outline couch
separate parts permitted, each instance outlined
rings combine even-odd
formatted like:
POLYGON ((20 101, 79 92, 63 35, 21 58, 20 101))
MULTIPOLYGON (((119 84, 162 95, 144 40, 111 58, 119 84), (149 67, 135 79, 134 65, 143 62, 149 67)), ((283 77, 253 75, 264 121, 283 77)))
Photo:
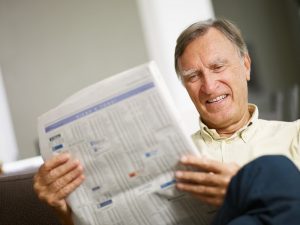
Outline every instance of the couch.
POLYGON ((7 175, 0 175, 0 225, 60 225, 60 224, 53 211, 51 208, 39 200, 35 193, 33 189, 33 180, 34 172, 33 171, 29 172, 7 175))

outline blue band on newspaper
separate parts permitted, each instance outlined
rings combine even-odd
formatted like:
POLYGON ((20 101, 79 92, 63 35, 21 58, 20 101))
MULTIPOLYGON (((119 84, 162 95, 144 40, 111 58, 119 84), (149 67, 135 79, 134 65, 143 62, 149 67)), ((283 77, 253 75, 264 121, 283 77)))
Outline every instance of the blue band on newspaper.
POLYGON ((46 127, 45 130, 46 133, 58 128, 69 123, 98 111, 107 107, 114 104, 145 91, 154 87, 155 86, 153 82, 149 82, 149 83, 143 85, 124 93, 120 95, 114 97, 98 104, 88 108, 80 112, 74 114, 68 117, 54 123, 46 127))
POLYGON ((54 151, 56 151, 62 148, 63 148, 63 144, 58 144, 60 145, 53 146, 52 149, 54 151))
POLYGON ((161 189, 163 189, 172 185, 176 183, 176 180, 174 179, 172 180, 167 182, 161 185, 160 186, 161 189))
POLYGON ((103 202, 98 205, 98 208, 102 208, 111 204, 112 204, 112 200, 110 199, 108 200, 103 202))

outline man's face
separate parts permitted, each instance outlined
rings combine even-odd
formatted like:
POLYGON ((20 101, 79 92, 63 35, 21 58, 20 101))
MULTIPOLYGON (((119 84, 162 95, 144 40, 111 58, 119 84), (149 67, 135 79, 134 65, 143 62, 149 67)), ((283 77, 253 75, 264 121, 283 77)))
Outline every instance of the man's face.
POLYGON ((186 48, 179 60, 179 67, 181 72, 183 83, 187 90, 203 121, 209 128, 220 129, 224 129, 237 123, 243 119, 248 112, 248 98, 247 81, 250 80, 250 59, 248 55, 241 57, 236 47, 220 32, 214 28, 210 28, 204 36, 199 37, 190 43, 186 48))

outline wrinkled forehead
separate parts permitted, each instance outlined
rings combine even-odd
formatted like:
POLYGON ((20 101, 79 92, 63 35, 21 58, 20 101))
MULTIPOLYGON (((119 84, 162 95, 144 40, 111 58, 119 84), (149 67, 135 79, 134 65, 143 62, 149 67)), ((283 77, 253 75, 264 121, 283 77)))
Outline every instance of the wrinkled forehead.
POLYGON ((179 58, 181 62, 185 57, 200 56, 204 58, 208 58, 212 56, 218 57, 218 55, 222 55, 222 53, 230 53, 231 51, 235 51, 235 53, 237 49, 235 45, 229 40, 219 31, 215 29, 211 29, 211 31, 209 31, 204 35, 200 36, 193 40, 187 45, 179 58))
POLYGON ((178 67, 181 73, 190 73, 192 68, 194 68, 189 65, 192 64, 196 61, 203 63, 205 65, 220 63, 224 62, 230 58, 235 59, 240 59, 239 51, 236 45, 226 37, 223 33, 218 30, 214 28, 210 28, 206 33, 196 38, 189 43, 185 48, 182 54, 178 59, 178 67))

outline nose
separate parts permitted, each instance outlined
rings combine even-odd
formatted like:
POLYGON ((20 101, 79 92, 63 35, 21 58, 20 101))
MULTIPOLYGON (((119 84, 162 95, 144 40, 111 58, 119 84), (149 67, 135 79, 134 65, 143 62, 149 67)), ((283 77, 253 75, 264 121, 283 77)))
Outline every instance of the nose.
POLYGON ((206 93, 204 94, 209 94, 213 93, 216 89, 217 88, 217 84, 216 80, 213 75, 214 74, 205 74, 202 76, 201 89, 200 87, 201 92, 206 93))

